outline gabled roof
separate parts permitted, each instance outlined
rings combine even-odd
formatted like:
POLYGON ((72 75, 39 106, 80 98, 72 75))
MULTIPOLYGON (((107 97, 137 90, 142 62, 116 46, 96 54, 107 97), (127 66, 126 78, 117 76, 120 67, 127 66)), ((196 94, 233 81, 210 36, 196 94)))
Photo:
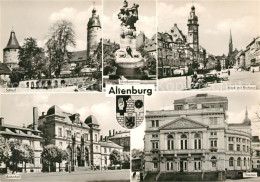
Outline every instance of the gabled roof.
POLYGON ((0 63, 0 75, 10 75, 12 73, 10 69, 7 65, 6 63, 0 63))
POLYGON ((159 130, 177 129, 182 129, 186 128, 184 129, 195 128, 207 128, 208 126, 198 122, 185 117, 184 119, 184 117, 180 117, 175 120, 168 123, 158 128, 160 129, 159 130))
POLYGON ((19 49, 20 48, 19 44, 15 35, 15 32, 13 31, 11 31, 10 37, 6 47, 4 48, 7 49, 19 49))

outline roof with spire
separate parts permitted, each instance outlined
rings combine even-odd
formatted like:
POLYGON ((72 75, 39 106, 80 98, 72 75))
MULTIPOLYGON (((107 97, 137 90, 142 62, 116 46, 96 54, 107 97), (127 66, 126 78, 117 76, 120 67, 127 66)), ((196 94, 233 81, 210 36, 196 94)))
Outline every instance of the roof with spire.
POLYGON ((248 116, 248 111, 246 107, 245 117, 243 123, 244 124, 251 125, 251 121, 248 116))
POLYGON ((20 47, 20 46, 15 35, 15 33, 12 29, 9 40, 6 47, 5 46, 4 50, 7 49, 19 49, 20 47))
POLYGON ((88 28, 97 27, 101 27, 100 18, 99 20, 99 15, 96 15, 96 11, 95 6, 92 11, 92 16, 93 17, 89 18, 88 24, 88 28))

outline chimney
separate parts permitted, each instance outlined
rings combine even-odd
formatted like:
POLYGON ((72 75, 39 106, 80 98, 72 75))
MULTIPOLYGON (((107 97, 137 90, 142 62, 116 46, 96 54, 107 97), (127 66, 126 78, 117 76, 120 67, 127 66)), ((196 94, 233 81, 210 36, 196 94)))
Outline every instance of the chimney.
POLYGON ((100 135, 100 141, 103 141, 103 137, 104 136, 100 135))
POLYGON ((109 130, 109 136, 111 136, 111 130, 109 130))
POLYGON ((115 134, 115 129, 113 129, 113 137, 115 134))
POLYGON ((2 116, 0 119, 0 126, 3 126, 4 122, 4 118, 2 116))
POLYGON ((33 107, 33 130, 36 130, 38 127, 38 108, 37 107, 33 107))

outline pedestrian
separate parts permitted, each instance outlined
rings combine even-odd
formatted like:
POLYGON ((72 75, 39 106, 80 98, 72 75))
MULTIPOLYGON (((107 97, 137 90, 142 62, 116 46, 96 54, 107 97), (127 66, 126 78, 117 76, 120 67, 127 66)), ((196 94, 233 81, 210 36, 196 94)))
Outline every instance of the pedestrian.
POLYGON ((252 72, 254 73, 254 68, 252 72))
POLYGON ((230 70, 228 70, 228 76, 230 76, 230 70))

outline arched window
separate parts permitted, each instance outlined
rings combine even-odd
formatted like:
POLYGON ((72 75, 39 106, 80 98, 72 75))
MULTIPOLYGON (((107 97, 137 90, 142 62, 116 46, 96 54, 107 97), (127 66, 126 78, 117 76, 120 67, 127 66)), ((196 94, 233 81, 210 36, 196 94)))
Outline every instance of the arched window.
POLYGON ((157 170, 158 166, 158 159, 157 158, 153 158, 154 169, 155 167, 157 170))
POLYGON ((196 133, 194 137, 194 149, 201 149, 201 138, 200 134, 196 133))
POLYGON ((248 157, 248 166, 250 166, 250 159, 248 157))
POLYGON ((217 160, 218 159, 214 156, 211 157, 212 167, 216 167, 217 160))
POLYGON ((187 149, 187 148, 188 142, 187 144, 188 140, 187 142, 187 136, 184 134, 182 134, 181 137, 181 149, 187 149))
POLYGON ((241 159, 242 158, 238 157, 237 162, 237 166, 241 166, 241 159))
POLYGON ((229 166, 234 166, 234 159, 235 158, 231 157, 229 159, 229 166))
POLYGON ((167 146, 168 150, 173 150, 174 148, 174 137, 172 135, 168 135, 167 138, 167 146))
POLYGON ((246 166, 246 158, 244 158, 244 166, 246 166))

